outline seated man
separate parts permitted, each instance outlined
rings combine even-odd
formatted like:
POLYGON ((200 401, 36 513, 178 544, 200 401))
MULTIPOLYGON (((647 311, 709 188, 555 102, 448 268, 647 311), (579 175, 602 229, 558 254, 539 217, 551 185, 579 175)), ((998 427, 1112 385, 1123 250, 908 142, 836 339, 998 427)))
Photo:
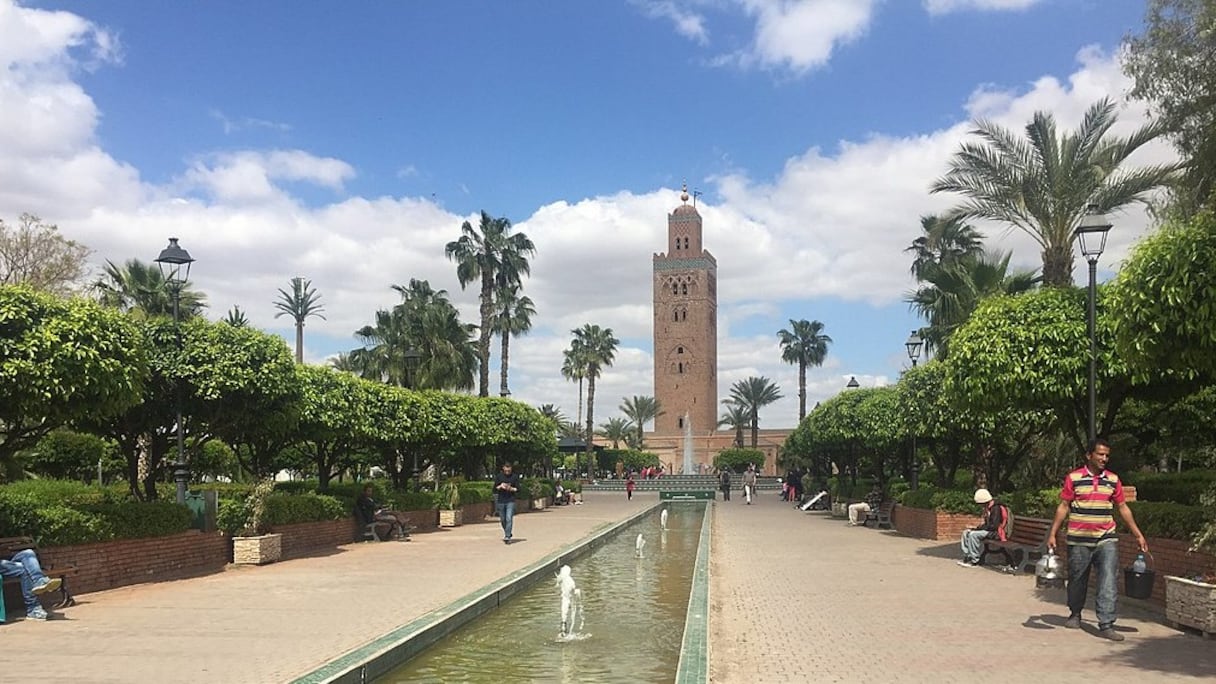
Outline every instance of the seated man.
MULTIPOLYGON (((408 540, 409 534, 402 522, 391 512, 386 510, 375 501, 372 497, 373 486, 369 484, 363 487, 362 493, 355 502, 355 512, 360 525, 366 526, 378 523, 385 523, 390 525, 390 532, 394 533, 398 540, 408 540)), ((379 534, 375 536, 379 541, 379 534)))
POLYGON ((48 616, 38 597, 43 594, 56 591, 61 587, 62 580, 58 578, 48 578, 43 572, 35 552, 31 548, 15 552, 10 559, 0 559, 0 577, 20 577, 23 597, 26 605, 26 614, 29 619, 46 620, 48 616))
POLYGON ((974 502, 985 506, 983 523, 976 528, 964 530, 961 539, 962 559, 957 562, 961 567, 978 567, 985 540, 992 539, 1006 540, 1006 528, 1009 518, 1008 508, 992 497, 991 493, 985 488, 979 488, 974 495, 974 502))
POLYGON ((878 484, 875 484, 870 492, 866 497, 866 501, 849 505, 848 509, 849 524, 853 526, 863 525, 865 520, 865 514, 878 509, 882 500, 882 491, 878 484))

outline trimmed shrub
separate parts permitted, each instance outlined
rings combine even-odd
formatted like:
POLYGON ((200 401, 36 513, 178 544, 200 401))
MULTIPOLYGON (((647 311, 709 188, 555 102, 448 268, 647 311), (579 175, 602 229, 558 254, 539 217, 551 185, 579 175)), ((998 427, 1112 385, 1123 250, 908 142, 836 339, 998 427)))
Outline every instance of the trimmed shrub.
MULTIPOLYGON (((493 497, 492 482, 467 482, 459 484, 460 498, 461 504, 467 504, 486 503, 492 501, 493 497)), ((523 491, 528 491, 527 487, 528 479, 523 479, 521 483, 523 491)))
POLYGON ((191 516, 188 509, 171 502, 143 502, 121 499, 114 489, 91 487, 76 482, 40 480, 20 482, 0 488, 0 536, 31 536, 39 546, 57 546, 175 534, 189 529, 191 516))
POLYGON ((334 497, 312 493, 300 494, 281 494, 275 493, 267 497, 264 523, 271 527, 296 523, 343 519, 352 515, 351 509, 343 505, 342 501, 334 497))
POLYGON ((916 490, 908 490, 900 500, 901 504, 909 507, 933 510, 949 513, 977 515, 981 513, 983 507, 974 503, 974 492, 970 490, 941 489, 931 486, 923 486, 916 490))
POLYGON ((1127 483, 1136 486, 1138 501, 1170 502, 1192 506, 1200 506, 1202 494, 1210 488, 1216 485, 1216 470, 1206 470, 1199 469, 1173 473, 1128 473, 1125 479, 1127 483))
POLYGON ((1059 496, 1060 492, 1059 488, 1031 490, 1020 490, 997 497, 1008 506, 1013 516, 1045 518, 1052 518, 1060 500, 1059 496))
POLYGON ((743 473, 749 464, 753 464, 759 469, 763 467, 765 462, 765 457, 763 452, 757 449, 739 448, 731 448, 720 451, 714 458, 713 465, 720 470, 729 469, 735 473, 743 473))
POLYGON ((555 494, 555 487, 551 481, 536 478, 523 478, 521 481, 521 490, 516 496, 525 495, 529 498, 536 499, 544 497, 553 497, 555 494))
MULTIPOLYGON (((1146 537, 1154 537, 1190 541, 1203 528, 1204 522, 1203 508, 1199 507, 1167 502, 1134 501, 1128 504, 1132 511, 1138 526, 1146 537)), ((1118 522, 1120 530, 1126 532, 1121 518, 1116 513, 1115 518, 1118 522)))
POLYGON ((577 493, 581 493, 582 489, 581 482, 572 480, 560 480, 563 489, 577 493))
POLYGON ((190 529, 193 515, 188 508, 169 501, 143 502, 127 501, 119 503, 106 503, 90 505, 82 508, 82 512, 91 513, 96 516, 113 531, 115 538, 131 539, 164 536, 180 533, 190 529))

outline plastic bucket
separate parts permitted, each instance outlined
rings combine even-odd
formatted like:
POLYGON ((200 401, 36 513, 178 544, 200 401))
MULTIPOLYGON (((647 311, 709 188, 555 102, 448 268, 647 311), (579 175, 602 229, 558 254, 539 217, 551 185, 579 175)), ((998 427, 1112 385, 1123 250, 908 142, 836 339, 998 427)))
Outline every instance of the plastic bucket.
MULTIPOLYGON (((1147 599, 1151 597, 1155 576, 1154 570, 1150 568, 1143 572, 1136 572, 1131 567, 1124 569, 1124 590, 1126 595, 1131 598, 1140 599, 1147 599)), ((1151 564, 1151 554, 1149 557, 1151 564)))

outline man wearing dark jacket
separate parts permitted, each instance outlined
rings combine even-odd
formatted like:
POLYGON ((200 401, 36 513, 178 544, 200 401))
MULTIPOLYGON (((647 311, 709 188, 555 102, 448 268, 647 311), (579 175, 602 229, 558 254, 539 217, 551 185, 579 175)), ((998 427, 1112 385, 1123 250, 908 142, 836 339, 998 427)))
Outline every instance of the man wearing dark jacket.
POLYGON ((1006 541, 1006 527, 1009 515, 1008 508, 992 497, 991 493, 985 488, 980 488, 975 493, 974 502, 985 506, 983 523, 976 528, 964 530, 962 534, 961 543, 963 558, 958 564, 964 567, 977 567, 983 550, 985 540, 994 539, 1006 541))
MULTIPOLYGON (((361 495, 356 499, 355 508, 356 517, 361 525, 371 525, 375 523, 384 523, 390 525, 390 533, 394 533, 399 540, 408 540, 409 532, 399 519, 390 512, 385 510, 372 498, 373 486, 369 484, 363 487, 361 495)), ((379 539, 373 527, 373 534, 379 539)))

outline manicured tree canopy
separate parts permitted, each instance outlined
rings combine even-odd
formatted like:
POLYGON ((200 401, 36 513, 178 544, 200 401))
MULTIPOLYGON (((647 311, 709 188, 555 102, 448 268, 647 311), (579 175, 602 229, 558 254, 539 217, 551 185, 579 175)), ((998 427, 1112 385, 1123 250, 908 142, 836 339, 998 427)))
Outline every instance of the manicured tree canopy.
POLYGON ((120 313, 81 299, 62 299, 23 287, 0 286, 0 464, 7 463, 17 451, 31 446, 52 429, 86 417, 111 417, 137 403, 147 374, 147 361, 139 329, 120 313))
POLYGON ((374 413, 371 409, 378 397, 372 388, 379 384, 358 378, 350 374, 322 367, 297 365, 297 373, 301 391, 300 418, 297 436, 313 458, 317 471, 320 490, 326 490, 330 479, 343 465, 347 465, 355 450, 372 443, 376 429, 373 420, 374 413))

